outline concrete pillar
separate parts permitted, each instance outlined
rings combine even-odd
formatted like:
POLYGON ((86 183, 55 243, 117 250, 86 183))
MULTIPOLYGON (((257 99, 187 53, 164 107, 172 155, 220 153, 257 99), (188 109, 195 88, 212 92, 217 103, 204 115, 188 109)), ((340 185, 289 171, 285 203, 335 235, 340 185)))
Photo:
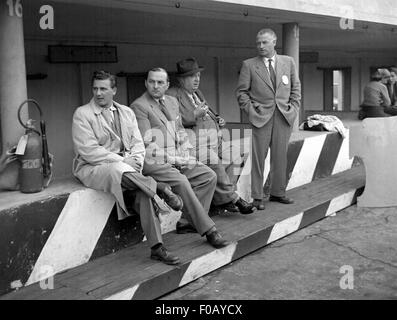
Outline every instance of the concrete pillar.
MULTIPOLYGON (((17 117, 17 109, 20 104, 27 99, 27 92, 26 73, 24 43, 23 29, 22 8, 21 0, 0 0, 0 97, 1 142, 2 147, 0 154, 17 143, 24 130, 19 123, 17 117)), ((28 117, 27 105, 24 105, 22 118, 25 122, 28 117)))
MULTIPOLYGON (((294 59, 296 65, 297 71, 298 76, 299 74, 299 47, 300 49, 299 42, 299 25, 296 23, 287 23, 283 24, 282 33, 282 46, 283 54, 290 56, 294 59)), ((297 119, 294 125, 293 131, 297 131, 301 119, 297 119)), ((300 112, 300 118, 302 113, 300 112)))

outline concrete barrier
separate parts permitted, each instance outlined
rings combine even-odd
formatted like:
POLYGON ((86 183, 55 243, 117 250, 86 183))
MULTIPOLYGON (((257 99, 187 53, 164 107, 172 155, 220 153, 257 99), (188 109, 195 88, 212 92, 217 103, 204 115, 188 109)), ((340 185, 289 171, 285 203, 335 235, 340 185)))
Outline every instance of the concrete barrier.
POLYGON ((381 118, 367 118, 363 120, 360 126, 356 126, 352 129, 351 150, 351 156, 355 155, 361 157, 364 163, 366 174, 366 183, 365 190, 362 196, 358 198, 358 206, 363 207, 388 207, 397 205, 397 116, 393 117, 381 118))

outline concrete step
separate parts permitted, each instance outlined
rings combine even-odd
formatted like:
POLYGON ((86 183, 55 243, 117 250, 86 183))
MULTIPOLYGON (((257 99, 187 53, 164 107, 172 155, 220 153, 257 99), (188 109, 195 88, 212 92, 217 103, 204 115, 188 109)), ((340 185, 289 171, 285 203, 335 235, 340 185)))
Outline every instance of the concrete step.
POLYGON ((155 299, 254 251, 341 210, 355 203, 358 194, 362 193, 365 182, 365 173, 363 167, 356 167, 344 172, 330 176, 290 190, 288 194, 296 200, 294 205, 285 205, 272 202, 266 203, 266 210, 247 216, 236 214, 219 215, 214 218, 221 233, 232 242, 228 247, 216 250, 197 234, 178 235, 172 232, 165 235, 164 240, 167 247, 181 258, 181 264, 177 266, 169 266, 149 259, 150 250, 145 243, 140 243, 56 275, 52 278, 31 285, 1 297, 1 299, 97 299, 155 299), (53 290, 43 289, 49 287, 54 284, 53 290))

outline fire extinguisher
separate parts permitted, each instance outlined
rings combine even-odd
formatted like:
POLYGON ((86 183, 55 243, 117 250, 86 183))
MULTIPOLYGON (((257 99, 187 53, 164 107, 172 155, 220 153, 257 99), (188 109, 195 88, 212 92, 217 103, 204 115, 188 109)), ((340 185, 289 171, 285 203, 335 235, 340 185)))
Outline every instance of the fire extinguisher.
POLYGON ((28 99, 19 106, 18 113, 18 119, 21 125, 26 129, 25 134, 19 142, 23 141, 24 147, 24 153, 20 156, 21 166, 19 172, 19 177, 20 191, 24 193, 33 193, 42 191, 45 185, 45 179, 49 177, 51 172, 45 129, 45 124, 42 118, 42 111, 38 103, 34 100, 28 99), (33 103, 39 111, 40 119, 41 133, 34 127, 32 118, 30 119, 24 124, 21 118, 20 111, 25 104, 30 102, 33 103))

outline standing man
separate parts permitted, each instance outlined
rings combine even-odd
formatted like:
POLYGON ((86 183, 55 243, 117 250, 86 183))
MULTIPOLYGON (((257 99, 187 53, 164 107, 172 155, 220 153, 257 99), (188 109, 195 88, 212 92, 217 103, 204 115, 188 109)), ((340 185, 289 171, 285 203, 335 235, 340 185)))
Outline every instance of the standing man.
POLYGON ((256 44, 258 51, 258 56, 244 61, 240 73, 236 95, 240 108, 247 114, 252 127, 252 169, 251 176, 253 204, 260 210, 264 210, 263 195, 263 180, 264 164, 269 146, 271 150, 270 178, 271 183, 269 200, 287 204, 293 203, 292 199, 286 197, 285 192, 287 184, 287 153, 288 145, 293 126, 300 106, 301 86, 294 61, 291 57, 277 54, 275 50, 277 39, 275 32, 270 29, 263 29, 258 32, 256 39, 256 44))
POLYGON ((183 233, 196 231, 202 236, 206 236, 208 242, 217 249, 229 244, 218 232, 213 221, 208 215, 210 204, 216 187, 216 176, 214 172, 204 165, 198 162, 188 154, 184 137, 185 133, 180 118, 178 101, 173 97, 164 95, 169 86, 168 72, 161 68, 155 68, 149 71, 145 83, 147 90, 144 94, 132 103, 131 107, 135 112, 140 130, 146 146, 146 158, 144 166, 144 174, 151 176, 157 180, 167 182, 182 197, 184 204, 182 211, 183 220, 188 220, 187 224, 177 223, 177 233, 183 233))
POLYGON ((73 174, 87 187, 111 193, 116 198, 118 216, 120 220, 126 218, 129 214, 126 207, 122 191, 130 190, 135 192, 134 209, 140 216, 141 224, 151 249, 151 258, 173 265, 179 263, 179 258, 173 255, 163 246, 158 211, 161 201, 156 193, 162 194, 169 205, 175 210, 179 210, 183 205, 179 197, 172 193, 171 189, 164 184, 157 184, 153 178, 141 175, 145 153, 145 149, 135 116, 131 109, 112 101, 117 91, 116 76, 104 71, 99 71, 93 73, 92 82, 93 99, 87 104, 76 109, 73 117, 72 134, 76 155, 73 165, 73 174))
POLYGON ((215 113, 209 106, 203 94, 199 89, 201 73, 204 69, 198 65, 197 61, 193 58, 188 58, 177 62, 177 77, 179 82, 179 86, 170 88, 167 92, 167 94, 176 98, 179 103, 179 110, 182 117, 182 124, 191 134, 189 136, 190 143, 194 146, 196 158, 211 168, 217 174, 217 183, 212 203, 230 212, 239 212, 243 214, 249 214, 253 212, 253 206, 238 196, 228 174, 227 175, 225 163, 231 167, 232 163, 231 158, 237 155, 241 163, 241 155, 240 144, 235 148, 231 143, 227 149, 223 149, 221 133, 220 127, 225 126, 225 120, 215 113))

